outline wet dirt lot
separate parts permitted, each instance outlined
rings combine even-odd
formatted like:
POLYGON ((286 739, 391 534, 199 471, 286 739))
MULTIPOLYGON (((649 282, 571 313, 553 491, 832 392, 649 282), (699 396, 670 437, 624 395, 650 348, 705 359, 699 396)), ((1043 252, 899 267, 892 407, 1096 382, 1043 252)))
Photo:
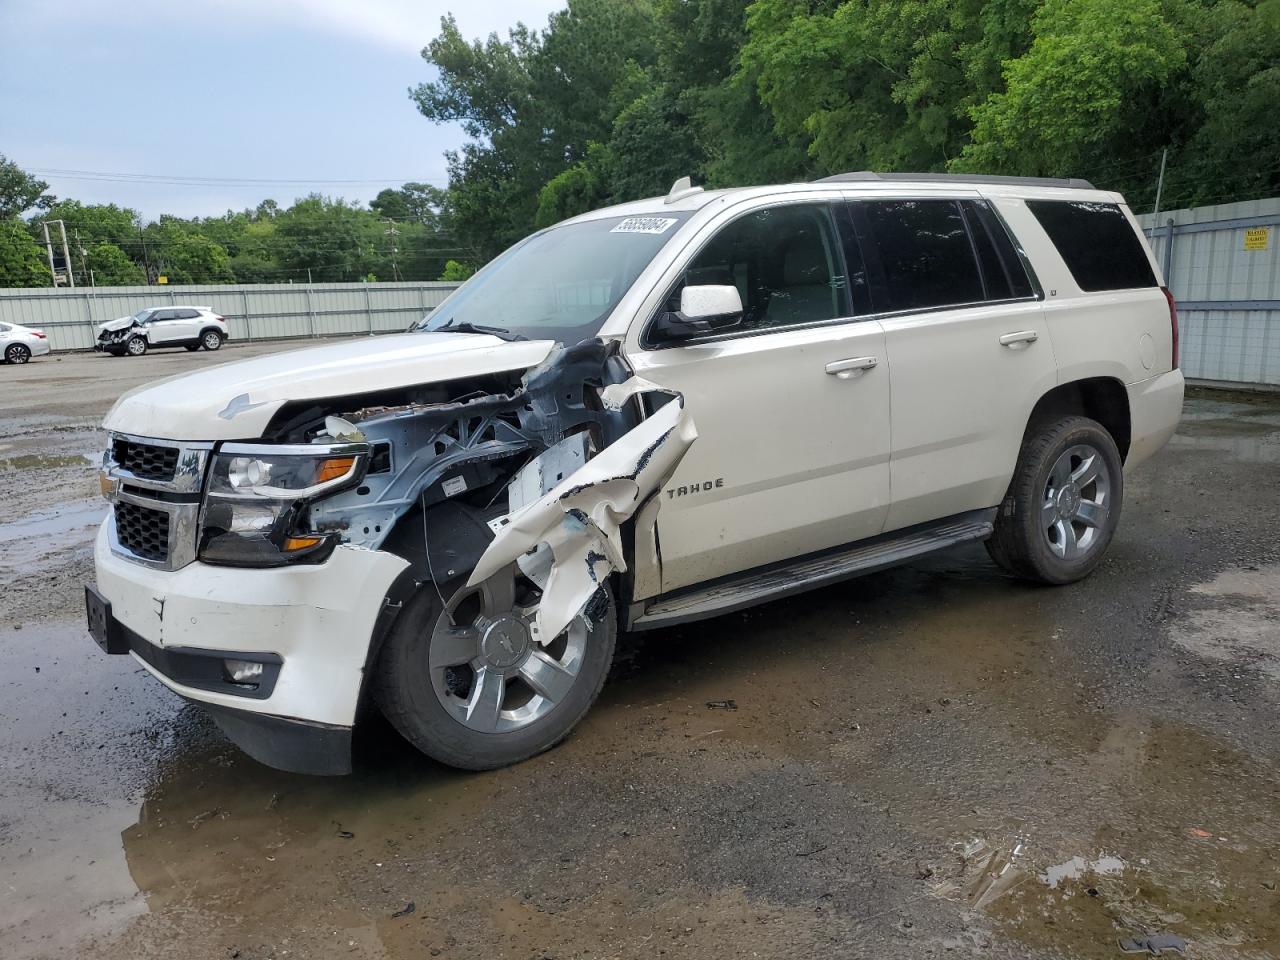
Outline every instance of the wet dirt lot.
POLYGON ((1032 589, 1000 575, 980 546, 712 622, 625 639, 603 699, 564 746, 513 769, 461 775, 423 761, 376 720, 365 725, 354 776, 326 781, 269 771, 231 748, 197 709, 180 704, 129 659, 101 656, 81 626, 92 526, 104 513, 91 464, 104 442, 95 425, 117 394, 137 382, 279 346, 123 360, 78 356, 0 371, 0 957, 516 957, 1119 957, 1118 939, 1167 932, 1188 940, 1187 957, 1280 957, 1280 398, 1193 394, 1178 435, 1163 453, 1128 477, 1123 525, 1103 567, 1087 582, 1063 589, 1032 589))

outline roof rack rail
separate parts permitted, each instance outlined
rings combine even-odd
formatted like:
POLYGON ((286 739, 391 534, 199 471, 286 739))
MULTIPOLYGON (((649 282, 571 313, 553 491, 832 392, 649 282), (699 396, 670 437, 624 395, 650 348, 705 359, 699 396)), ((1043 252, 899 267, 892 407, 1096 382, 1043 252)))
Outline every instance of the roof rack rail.
POLYGON ((1096 189, 1088 180, 1077 178, 1031 177, 978 174, 928 173, 879 173, 871 171, 855 171, 820 178, 812 182, 863 182, 867 181, 930 182, 934 181, 997 184, 1085 189, 1096 189))

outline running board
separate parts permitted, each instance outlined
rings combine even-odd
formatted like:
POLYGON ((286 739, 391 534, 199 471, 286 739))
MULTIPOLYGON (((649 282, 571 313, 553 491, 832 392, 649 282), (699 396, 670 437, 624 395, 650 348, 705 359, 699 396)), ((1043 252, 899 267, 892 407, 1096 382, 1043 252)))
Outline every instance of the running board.
POLYGON ((967 542, 987 539, 993 531, 994 508, 959 515, 942 522, 884 536, 816 556, 812 555, 761 570, 750 572, 684 593, 656 598, 630 626, 634 630, 654 629, 713 617, 904 563, 939 550, 967 542))

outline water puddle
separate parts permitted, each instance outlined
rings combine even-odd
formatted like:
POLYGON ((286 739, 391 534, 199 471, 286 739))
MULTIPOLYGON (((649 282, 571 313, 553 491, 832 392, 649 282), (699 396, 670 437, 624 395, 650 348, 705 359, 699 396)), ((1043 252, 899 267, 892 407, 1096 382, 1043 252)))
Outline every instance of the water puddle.
POLYGON ((0 569, 26 568, 55 553, 70 549, 90 546, 96 529, 108 512, 108 506, 100 498, 64 504, 39 511, 0 525, 0 569))
POLYGON ((1248 565, 1222 571, 1211 581, 1192 586, 1189 597, 1201 605, 1180 616, 1170 631, 1172 640, 1184 649, 1209 660, 1232 663, 1240 667, 1256 671, 1273 680, 1280 680, 1280 564, 1248 565))

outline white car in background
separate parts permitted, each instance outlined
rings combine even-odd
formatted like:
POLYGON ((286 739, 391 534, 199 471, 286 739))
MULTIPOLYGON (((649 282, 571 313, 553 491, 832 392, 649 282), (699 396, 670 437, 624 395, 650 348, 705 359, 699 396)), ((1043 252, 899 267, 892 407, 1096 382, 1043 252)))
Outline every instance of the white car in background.
POLYGON ((229 336, 227 320, 207 306, 174 305, 144 309, 132 316, 119 318, 99 325, 99 334, 93 349, 117 356, 143 356, 150 348, 165 347, 183 347, 193 352, 202 348, 209 351, 217 351, 229 336))
POLYGON ((15 364, 24 364, 34 357, 46 355, 52 351, 46 334, 42 331, 7 323, 0 323, 0 354, 5 362, 15 364))

